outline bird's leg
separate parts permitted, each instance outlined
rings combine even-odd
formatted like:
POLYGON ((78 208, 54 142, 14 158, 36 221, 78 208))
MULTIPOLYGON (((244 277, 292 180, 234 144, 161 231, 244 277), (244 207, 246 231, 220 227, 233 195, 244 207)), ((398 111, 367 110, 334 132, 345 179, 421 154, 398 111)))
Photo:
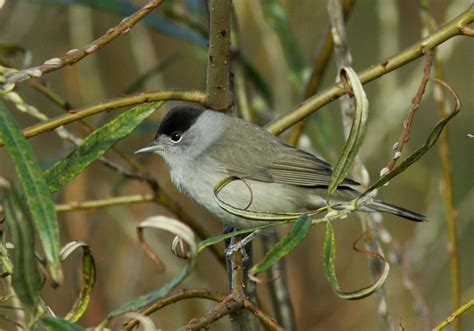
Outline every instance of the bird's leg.
POLYGON ((242 255, 244 261, 248 259, 248 256, 245 250, 245 246, 261 233, 261 230, 256 230, 245 237, 241 240, 235 244, 230 245, 226 248, 225 253, 227 258, 231 258, 229 257, 235 252, 239 250, 241 251, 242 255))

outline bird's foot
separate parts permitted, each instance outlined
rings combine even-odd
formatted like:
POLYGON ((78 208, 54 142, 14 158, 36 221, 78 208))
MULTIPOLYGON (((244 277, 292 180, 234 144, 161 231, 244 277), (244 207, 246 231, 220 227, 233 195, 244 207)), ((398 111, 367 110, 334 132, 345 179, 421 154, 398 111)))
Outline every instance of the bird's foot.
POLYGON ((226 257, 230 259, 231 255, 238 251, 240 251, 242 255, 243 261, 245 261, 249 258, 248 255, 245 250, 245 246, 250 243, 253 239, 259 235, 261 231, 260 230, 256 230, 248 235, 238 242, 234 244, 229 245, 226 249, 225 252, 226 257))

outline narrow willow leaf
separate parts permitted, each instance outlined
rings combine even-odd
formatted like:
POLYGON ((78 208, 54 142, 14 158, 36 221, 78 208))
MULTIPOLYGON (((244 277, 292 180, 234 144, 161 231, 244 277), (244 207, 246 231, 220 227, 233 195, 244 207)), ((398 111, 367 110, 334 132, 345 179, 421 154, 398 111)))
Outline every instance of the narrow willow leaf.
POLYGON ((292 224, 291 229, 288 234, 287 234, 267 253, 262 261, 253 266, 249 272, 250 274, 254 275, 270 268, 274 264, 282 258, 287 255, 297 247, 303 240, 309 232, 312 224, 312 218, 306 215, 301 215, 295 223, 292 224))
POLYGON ((239 208, 233 206, 225 202, 219 198, 219 194, 222 189, 229 184, 235 181, 239 181, 243 179, 236 177, 224 177, 215 185, 214 190, 214 198, 219 207, 228 212, 232 214, 252 220, 259 221, 284 221, 295 220, 299 218, 300 216, 305 215, 311 216, 322 213, 322 212, 327 210, 327 207, 323 207, 316 210, 309 211, 303 212, 257 212, 239 208))
POLYGON ((37 161, 29 145, 24 138, 22 130, 12 115, 0 100, 0 136, 3 140, 7 151, 14 165, 19 178, 22 184, 24 195, 42 244, 46 257, 52 280, 58 284, 62 282, 62 273, 59 256, 60 246, 59 232, 54 204, 49 190, 37 161))
MULTIPOLYGON (((99 328, 105 326, 109 320, 115 317, 131 311, 135 311, 166 295, 184 280, 194 268, 196 263, 197 250, 197 246, 194 233, 187 225, 172 218, 163 216, 157 216, 148 218, 140 223, 137 230, 140 236, 144 228, 151 228, 165 230, 179 236, 189 245, 191 253, 190 263, 177 275, 163 286, 137 298, 125 304, 119 308, 109 313, 107 319, 102 322, 99 328)), ((161 261, 157 255, 154 253, 153 261, 157 257, 161 261)))
POLYGON ((390 180, 404 171, 423 156, 437 141, 442 131, 445 126, 452 118, 458 114, 461 108, 461 104, 459 98, 451 88, 444 82, 437 80, 434 81, 440 84, 447 89, 452 95, 455 101, 455 106, 452 112, 447 116, 441 119, 433 129, 427 138, 425 144, 417 149, 417 150, 404 160, 396 166, 393 170, 389 172, 385 175, 381 177, 364 192, 359 198, 363 197, 370 192, 376 189, 381 187, 390 180))
POLYGON ((40 319, 40 323, 46 330, 51 331, 86 331, 86 328, 83 327, 70 321, 68 321, 53 317, 44 317, 40 319))
POLYGON ((63 261, 68 258, 68 256, 78 248, 82 248, 83 252, 82 261, 82 273, 83 283, 78 297, 69 313, 65 316, 64 320, 77 321, 83 315, 87 308, 90 301, 91 292, 96 280, 96 271, 94 259, 88 245, 82 242, 77 242, 73 241, 64 246, 61 252, 61 260, 63 261))
POLYGON ((349 67, 345 67, 341 69, 341 80, 346 81, 346 85, 351 85, 355 103, 354 120, 348 138, 338 159, 331 175, 327 193, 328 198, 334 193, 338 186, 345 178, 354 160, 358 153, 366 134, 369 105, 368 100, 364 91, 361 83, 357 75, 353 69, 349 67))
MULTIPOLYGON (((148 15, 144 17, 143 21, 150 27, 157 31, 171 36, 177 38, 192 42, 199 45, 204 46, 207 44, 207 40, 200 35, 197 31, 177 24, 173 21, 155 14, 156 15, 148 15)), ((96 0, 33 0, 36 2, 44 4, 61 5, 71 5, 75 4, 86 5, 104 11, 108 11, 126 17, 136 12, 140 7, 135 5, 129 1, 105 0, 98 1, 96 0)))
POLYGON ((264 16, 266 21, 270 25, 277 35, 283 51, 285 59, 287 63, 295 83, 300 87, 302 86, 304 80, 303 75, 305 65, 297 39, 292 31, 286 10, 279 0, 264 0, 262 3, 264 16))
POLYGON ((33 312, 36 308, 40 298, 41 282, 41 278, 38 270, 34 252, 35 248, 34 226, 28 216, 28 212, 14 189, 7 180, 0 177, 0 186, 5 190, 4 206, 5 218, 7 223, 8 229, 11 234, 13 243, 15 248, 14 253, 12 283, 16 293, 23 304, 33 312))
POLYGON ((358 250, 357 251, 379 259, 384 263, 384 267, 379 278, 370 285, 359 290, 349 292, 345 292, 341 290, 336 274, 335 267, 335 256, 336 252, 334 231, 330 222, 327 222, 323 247, 323 254, 324 258, 323 261, 327 276, 337 296, 343 299, 350 300, 357 300, 368 296, 372 294, 383 285, 389 273, 390 267, 387 261, 380 255, 375 253, 358 250))
POLYGON ((200 252, 205 248, 212 245, 216 244, 220 242, 238 235, 243 234, 254 232, 258 230, 260 230, 267 229, 271 227, 280 226, 287 223, 288 222, 276 222, 272 223, 268 223, 260 226, 239 230, 235 231, 225 234, 212 237, 209 238, 200 242, 197 247, 197 251, 200 252))
POLYGON ((84 140, 69 156, 53 165, 50 169, 46 170, 44 174, 49 186, 49 191, 54 192, 59 190, 93 162, 99 158, 116 143, 131 133, 140 123, 154 112, 159 107, 164 103, 149 103, 137 106, 132 109, 121 114, 114 119, 103 126, 95 130, 88 136, 84 140))

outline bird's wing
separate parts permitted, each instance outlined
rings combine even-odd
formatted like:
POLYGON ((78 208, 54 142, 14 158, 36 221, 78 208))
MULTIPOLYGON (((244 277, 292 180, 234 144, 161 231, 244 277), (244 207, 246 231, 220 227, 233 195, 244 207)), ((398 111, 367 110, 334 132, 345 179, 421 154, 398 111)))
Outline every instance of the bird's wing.
MULTIPOLYGON (((271 182, 291 185, 311 187, 328 187, 332 170, 330 164, 309 153, 286 145, 282 143, 275 137, 262 129, 245 122, 239 121, 236 125, 228 128, 230 136, 234 137, 232 146, 225 146, 222 142, 218 143, 218 148, 213 150, 219 153, 219 157, 214 159, 226 160, 224 162, 227 174, 247 179, 265 182, 271 182), (243 145, 241 141, 248 140, 249 132, 248 130, 252 130, 252 143, 243 145), (261 155, 265 155, 264 160, 261 155)), ((345 179, 341 185, 358 185, 358 183, 349 179, 345 179)))

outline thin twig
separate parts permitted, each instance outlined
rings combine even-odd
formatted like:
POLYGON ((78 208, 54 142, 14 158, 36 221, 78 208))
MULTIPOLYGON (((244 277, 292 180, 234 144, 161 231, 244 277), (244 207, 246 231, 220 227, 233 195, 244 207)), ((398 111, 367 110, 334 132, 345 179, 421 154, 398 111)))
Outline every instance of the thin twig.
POLYGON ((35 77, 39 77, 45 74, 75 63, 81 60, 90 54, 94 53, 102 47, 121 35, 127 34, 133 26, 149 13, 161 4, 165 0, 150 0, 145 5, 130 16, 125 18, 117 25, 107 30, 107 32, 102 36, 81 48, 69 50, 64 56, 57 58, 53 58, 46 61, 42 65, 11 73, 6 75, 4 84, 14 84, 35 77))
POLYGON ((186 330, 186 331, 206 329, 210 326, 209 325, 223 317, 241 309, 243 307, 243 303, 235 300, 232 294, 230 294, 216 305, 208 312, 202 317, 193 319, 184 327, 180 330, 186 330))
POLYGON ((273 331, 283 331, 285 329, 278 325, 273 318, 261 310, 253 303, 249 299, 244 299, 242 302, 235 298, 233 294, 230 294, 223 299, 207 313, 203 316, 192 320, 184 327, 179 330, 200 330, 204 328, 208 328, 210 324, 225 316, 237 311, 243 308, 248 311, 251 315, 256 317, 266 326, 273 331))
MULTIPOLYGON (((114 206, 126 204, 136 204, 140 203, 153 202, 156 198, 151 194, 138 195, 132 195, 93 200, 77 202, 70 202, 63 204, 56 204, 55 207, 57 212, 69 212, 83 210, 88 210, 100 208, 104 208, 114 206)), ((0 205, 0 213, 3 213, 3 209, 0 205)))
MULTIPOLYGON (((200 91, 177 91, 170 90, 166 91, 161 91, 141 93, 134 95, 117 98, 88 107, 83 108, 73 113, 68 113, 34 125, 24 130, 24 134, 25 138, 30 138, 40 134, 54 129, 60 126, 68 124, 96 114, 125 107, 154 101, 175 100, 194 102, 198 103, 202 105, 207 105, 207 97, 205 93, 200 91)), ((0 146, 3 146, 3 140, 0 140, 0 146)))
POLYGON ((403 122, 403 129, 398 140, 393 147, 394 154, 392 158, 386 166, 381 173, 385 173, 392 170, 395 166, 397 161, 400 157, 402 152, 405 145, 409 139, 410 131, 414 118, 415 114, 420 107, 421 100, 425 92, 427 84, 429 80, 433 61, 433 56, 432 51, 428 48, 424 48, 424 52, 426 59, 423 71, 423 75, 418 88, 417 92, 415 96, 412 100, 412 105, 410 110, 406 118, 403 122))
MULTIPOLYGON (((169 295, 163 298, 161 298, 139 313, 141 315, 148 316, 161 309, 171 304, 187 299, 198 298, 212 300, 218 302, 223 300, 226 296, 226 294, 217 291, 213 291, 206 289, 183 289, 175 293, 169 295)), ((131 331, 141 323, 136 319, 132 319, 125 324, 121 329, 123 331, 131 331)))
MULTIPOLYGON (((474 21, 474 5, 470 5, 468 9, 452 20, 447 23, 437 31, 406 49, 384 61, 373 65, 359 74, 360 81, 364 84, 376 79, 422 56, 424 47, 432 49, 453 37, 459 35, 463 35, 461 29, 474 21)), ((278 135, 299 121, 346 93, 341 83, 337 83, 300 103, 294 109, 278 118, 267 125, 266 129, 273 134, 278 135)))
POLYGON ((462 306, 442 322, 434 328, 433 327, 433 331, 440 331, 448 325, 454 321, 457 321, 460 316, 468 310, 474 307, 474 299, 472 300, 462 306))
POLYGON ((270 316, 265 313, 249 300, 245 300, 244 303, 244 308, 249 311, 255 316, 259 318, 261 322, 271 330, 278 331, 289 330, 285 328, 284 328, 276 323, 276 321, 270 316))

